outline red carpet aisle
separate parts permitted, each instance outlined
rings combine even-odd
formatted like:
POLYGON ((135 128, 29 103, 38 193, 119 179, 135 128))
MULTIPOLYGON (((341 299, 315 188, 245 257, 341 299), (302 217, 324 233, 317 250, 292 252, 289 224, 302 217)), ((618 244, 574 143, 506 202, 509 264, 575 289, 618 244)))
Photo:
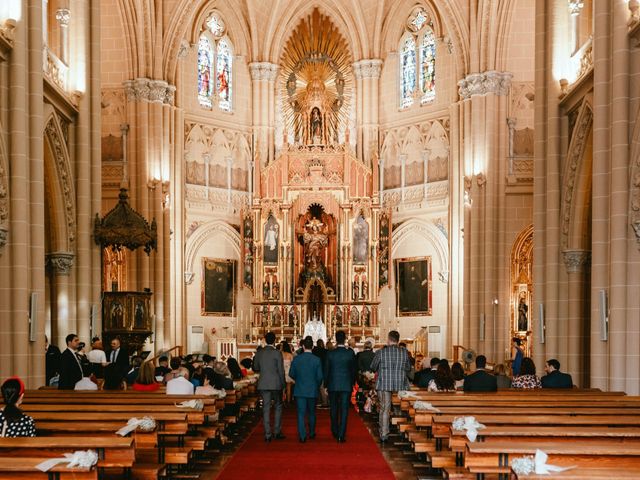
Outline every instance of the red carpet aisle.
POLYGON ((308 440, 303 444, 298 442, 295 407, 291 406, 285 409, 283 416, 283 432, 287 439, 268 443, 264 442, 262 422, 261 422, 220 473, 216 480, 238 480, 242 479, 261 480, 281 480, 287 478, 314 479, 351 480, 349 479, 393 480, 394 476, 374 440, 357 414, 353 410, 349 412, 347 439, 345 444, 338 444, 331 435, 328 410, 318 410, 317 435, 315 440, 308 440))

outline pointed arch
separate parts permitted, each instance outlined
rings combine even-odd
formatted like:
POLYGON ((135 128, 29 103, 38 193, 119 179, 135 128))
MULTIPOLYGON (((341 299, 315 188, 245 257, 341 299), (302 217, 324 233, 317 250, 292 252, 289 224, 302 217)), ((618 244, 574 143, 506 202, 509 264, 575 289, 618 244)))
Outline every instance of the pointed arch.
POLYGON ((73 252, 75 247, 76 233, 76 198, 74 181, 68 149, 64 134, 58 117, 52 109, 45 124, 44 138, 45 146, 44 166, 45 170, 45 186, 50 207, 51 233, 51 251, 60 252, 73 252))
POLYGON ((225 222, 220 220, 216 220, 201 224, 188 239, 185 248, 185 264, 186 272, 195 272, 194 268, 198 267, 195 263, 198 253, 205 243, 214 236, 219 235, 232 246, 235 255, 239 260, 241 257, 241 241, 240 234, 231 226, 225 222))
POLYGON ((424 238, 430 244, 434 247, 441 272, 448 272, 448 251, 447 240, 443 233, 432 223, 419 219, 412 219, 403 223, 392 231, 392 258, 394 258, 398 248, 406 237, 412 234, 418 235, 424 238))

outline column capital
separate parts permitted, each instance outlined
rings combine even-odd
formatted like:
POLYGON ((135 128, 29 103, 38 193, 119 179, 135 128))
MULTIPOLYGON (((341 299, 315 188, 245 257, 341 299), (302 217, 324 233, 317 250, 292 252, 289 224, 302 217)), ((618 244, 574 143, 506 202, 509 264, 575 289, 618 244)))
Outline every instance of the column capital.
POLYGON ((127 101, 143 101, 173 105, 174 101, 176 87, 163 80, 156 80, 145 78, 137 78, 132 80, 127 80, 123 82, 124 89, 127 97, 127 101))
POLYGON ((55 17, 61 27, 68 27, 70 19, 70 9, 66 8, 61 8, 56 11, 56 15, 55 17))
POLYGON ((275 64, 268 62, 254 62, 249 64, 250 73, 253 81, 274 81, 276 78, 278 72, 279 66, 275 64))
POLYGON ((488 71, 481 73, 473 73, 458 82, 460 99, 468 99, 475 95, 482 95, 491 94, 504 96, 508 94, 510 89, 513 74, 509 72, 488 71))
POLYGON ((580 273, 584 271, 585 267, 589 267, 591 260, 591 251, 587 250, 577 249, 569 249, 561 251, 567 272, 568 273, 580 273))
POLYGON ((45 255, 45 268, 55 275, 69 275, 74 264, 75 254, 68 252, 56 252, 45 255))
POLYGON ((380 59, 364 59, 353 63, 353 69, 356 79, 373 78, 378 79, 381 74, 381 69, 384 62, 380 59))
POLYGON ((581 11, 584 6, 584 2, 581 0, 568 0, 568 5, 569 11, 571 15, 575 16, 579 15, 581 11))
POLYGON ((190 285, 193 281, 195 277, 195 273, 193 272, 184 272, 184 280, 186 285, 190 285))

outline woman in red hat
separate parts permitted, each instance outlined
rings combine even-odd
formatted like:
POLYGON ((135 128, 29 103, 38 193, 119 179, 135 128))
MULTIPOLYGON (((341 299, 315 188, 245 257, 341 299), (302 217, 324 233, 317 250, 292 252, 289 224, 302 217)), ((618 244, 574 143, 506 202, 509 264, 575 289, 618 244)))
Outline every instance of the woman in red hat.
POLYGON ((0 413, 0 437, 35 437, 36 433, 35 424, 33 418, 25 414, 18 408, 23 399, 25 388, 24 384, 20 378, 16 377, 11 377, 4 382, 0 388, 3 396, 5 407, 0 413))

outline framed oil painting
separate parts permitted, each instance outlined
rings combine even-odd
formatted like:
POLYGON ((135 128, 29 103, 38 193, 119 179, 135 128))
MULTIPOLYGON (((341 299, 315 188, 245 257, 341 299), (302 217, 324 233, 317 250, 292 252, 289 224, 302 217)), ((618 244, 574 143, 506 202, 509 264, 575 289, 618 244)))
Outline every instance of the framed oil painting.
POLYGON ((398 316, 427 316, 432 314, 432 276, 431 257, 414 257, 414 258, 395 259, 395 279, 397 312, 398 316))
POLYGON ((235 303, 236 281, 236 261, 223 259, 203 258, 201 297, 201 314, 207 316, 231 316, 234 311, 235 303))

